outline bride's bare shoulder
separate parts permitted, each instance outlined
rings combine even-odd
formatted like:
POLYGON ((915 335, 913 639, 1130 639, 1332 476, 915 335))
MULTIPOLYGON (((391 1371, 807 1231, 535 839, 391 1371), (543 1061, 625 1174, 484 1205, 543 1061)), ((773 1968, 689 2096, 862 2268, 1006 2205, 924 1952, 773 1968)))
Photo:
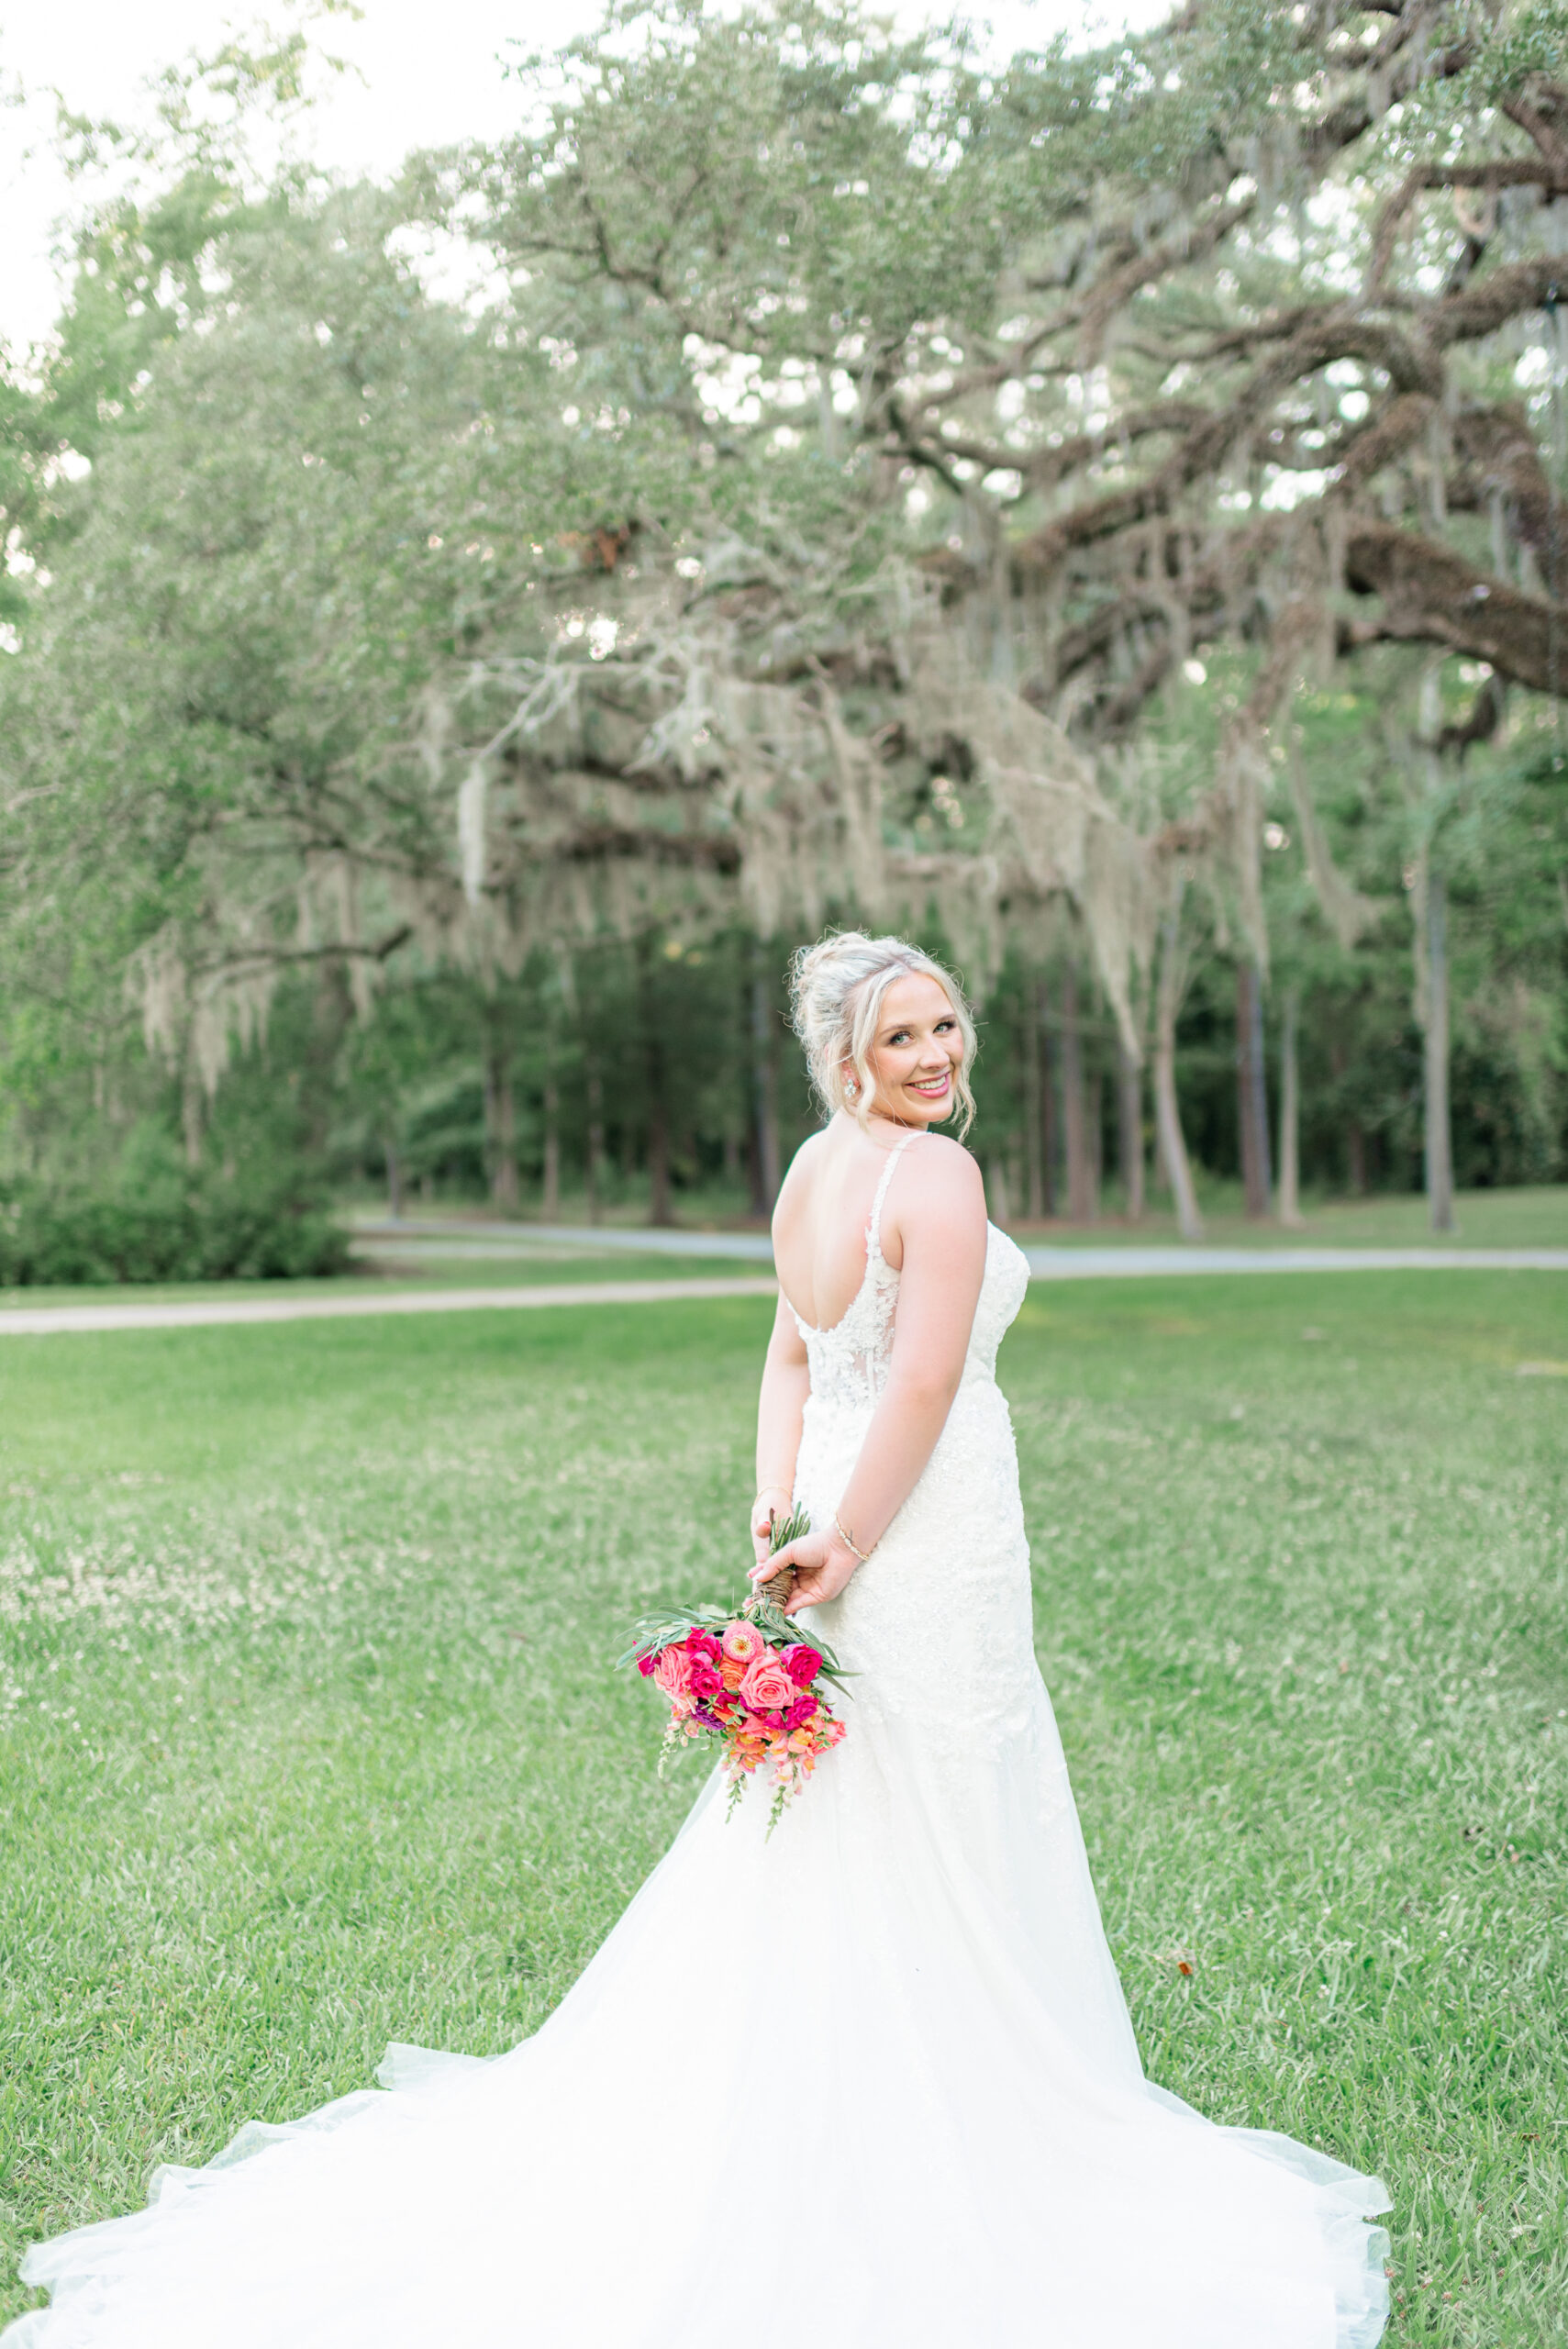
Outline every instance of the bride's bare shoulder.
POLYGON ((822 1155, 827 1141, 827 1132, 823 1130, 809 1135, 795 1152, 781 1185, 773 1213, 773 1223, 776 1230, 782 1218, 786 1221, 805 1204, 811 1189, 814 1172, 822 1155))
POLYGON ((809 1134, 795 1151, 786 1170, 781 1188, 781 1197, 793 1187, 796 1190, 808 1184, 827 1150, 828 1142, 828 1130, 823 1129, 809 1134))
POLYGON ((980 1166, 966 1148, 952 1138, 928 1131, 906 1155, 906 1171, 893 1188, 900 1220, 910 1215, 935 1214, 946 1219, 985 1221, 985 1196, 980 1166))

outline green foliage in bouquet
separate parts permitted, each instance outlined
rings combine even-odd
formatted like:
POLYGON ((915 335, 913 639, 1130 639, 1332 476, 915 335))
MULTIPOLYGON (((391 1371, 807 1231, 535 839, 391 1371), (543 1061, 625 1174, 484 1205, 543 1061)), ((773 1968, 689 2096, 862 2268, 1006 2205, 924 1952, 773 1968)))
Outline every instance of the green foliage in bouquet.
MULTIPOLYGON (((708 1606, 663 1609, 639 1618, 634 1628, 632 1644, 616 1660, 618 1670, 650 1658, 656 1659, 664 1649, 684 1641, 694 1629, 721 1634, 727 1625, 740 1620, 756 1627, 770 1646, 784 1647, 804 1642, 806 1635, 769 1598, 758 1591, 737 1608, 708 1606)), ((770 1533, 770 1554, 774 1554, 812 1530, 809 1513, 799 1505, 785 1518, 773 1520, 770 1533)), ((822 1658, 818 1677, 829 1681, 841 1695, 849 1693, 844 1684, 849 1676, 830 1651, 814 1632, 808 1642, 822 1658)))

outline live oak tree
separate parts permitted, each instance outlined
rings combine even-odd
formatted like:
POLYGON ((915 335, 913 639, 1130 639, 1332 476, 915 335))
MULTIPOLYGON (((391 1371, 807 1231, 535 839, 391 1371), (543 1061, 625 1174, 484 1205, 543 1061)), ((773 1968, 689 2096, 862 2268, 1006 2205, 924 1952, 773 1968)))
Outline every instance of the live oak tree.
POLYGON ((1251 647, 1254 666, 1207 786, 1164 844, 1167 891, 1195 857, 1220 860, 1252 963, 1266 960, 1256 868, 1269 735, 1301 677, 1396 642, 1468 657, 1489 674, 1461 729, 1473 740, 1500 722, 1502 680, 1556 698, 1565 686, 1560 466, 1541 451, 1544 401, 1521 398, 1517 361, 1540 355, 1526 388, 1557 373, 1568 135, 1562 7, 1262 6, 1195 5, 1143 39, 987 65, 958 45, 898 41, 847 10, 800 8, 717 21, 684 6, 617 10, 605 34, 569 50, 524 136, 462 175, 492 239, 529 272, 528 302, 557 306, 557 351, 588 387, 584 417, 607 429, 638 389, 698 440, 716 511, 746 516, 741 576, 756 588, 785 567, 798 605, 821 607, 844 568, 805 561, 784 466, 759 495, 758 455, 811 444, 841 504, 834 544, 863 575, 884 557, 886 509, 901 506, 995 679, 1017 685, 1092 747, 1129 736, 1194 648, 1228 635, 1251 647))
MULTIPOLYGON (((95 222, 51 411, 27 429, 94 458, 76 494, 27 467, 56 581, 28 601, 12 712, 15 908, 36 967, 78 955, 71 909, 97 892, 106 962, 132 955, 150 1035, 183 1062, 193 1149, 205 1093, 284 974, 317 971, 319 1021, 340 1028, 395 959, 459 967, 495 999, 535 958, 599 939, 692 938, 745 918, 765 936, 850 913, 942 925, 983 983, 1012 944, 1081 959, 1119 1024, 1124 1067, 1151 1053, 1164 1163, 1195 1222, 1175 1084, 1175 1026, 1200 904, 1203 932, 1253 974, 1270 955, 1259 842, 1300 679, 1391 679, 1408 705, 1411 757, 1458 758, 1421 732, 1417 672, 1439 653, 1491 672, 1443 727, 1473 744, 1508 725, 1503 687, 1556 695, 1563 584, 1549 428, 1565 125, 1559 8, 1274 8, 1229 0, 1109 50, 987 62, 947 37, 898 41, 851 10, 624 9, 523 83, 515 141, 419 164, 396 201, 294 184, 239 194, 206 155, 166 199, 95 222), (464 312, 425 295, 406 226, 432 217, 499 262, 506 289, 464 312)), ((1338 925, 1348 887, 1307 807, 1298 824, 1324 912, 1338 925)))

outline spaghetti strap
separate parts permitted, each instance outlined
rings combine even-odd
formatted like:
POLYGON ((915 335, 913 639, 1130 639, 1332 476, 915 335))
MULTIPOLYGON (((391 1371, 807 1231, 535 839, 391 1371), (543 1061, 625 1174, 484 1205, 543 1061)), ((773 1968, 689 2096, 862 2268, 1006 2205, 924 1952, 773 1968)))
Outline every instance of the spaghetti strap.
POLYGON ((885 1197, 898 1160, 903 1152, 922 1130, 917 1128, 905 1134, 890 1151, 875 1193, 866 1232, 866 1245, 868 1263, 881 1257, 880 1221, 885 1197))

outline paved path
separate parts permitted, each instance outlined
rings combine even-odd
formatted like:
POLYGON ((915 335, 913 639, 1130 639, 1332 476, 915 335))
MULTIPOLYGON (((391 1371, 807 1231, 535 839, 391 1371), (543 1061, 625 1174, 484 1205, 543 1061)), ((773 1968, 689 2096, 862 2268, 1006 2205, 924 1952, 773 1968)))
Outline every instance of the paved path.
POLYGON ((1197 1247, 1025 1248, 1034 1279, 1068 1279, 1162 1275, 1390 1270, 1502 1270, 1568 1272, 1568 1249, 1501 1250, 1416 1248, 1346 1248, 1296 1246, 1271 1249, 1197 1247))
MULTIPOLYGON (((1471 1269, 1568 1271, 1568 1248, 1514 1250, 1421 1247, 1390 1248, 1291 1244, 1276 1247, 1209 1247, 1162 1244, 1067 1247, 1042 1244, 1023 1247, 1034 1277, 1059 1279, 1295 1271, 1471 1269)), ((494 1223, 388 1221, 355 1226, 356 1244, 449 1261, 471 1255, 523 1253, 542 1245, 707 1258, 732 1257, 772 1264, 771 1240, 763 1233, 494 1223)))
MULTIPOLYGON (((286 1292, 182 1302, 117 1302, 38 1308, 0 1306, 0 1336, 230 1325, 445 1312, 776 1296, 773 1276, 711 1277, 407 1291, 394 1289, 292 1296, 286 1292)), ((1033 1279, 1046 1280, 1310 1271, 1421 1270, 1497 1270, 1568 1272, 1568 1250, 1486 1251, 1299 1249, 1273 1251, 1152 1248, 1026 1250, 1033 1279)))
POLYGON ((777 1286, 771 1277, 746 1276, 461 1289, 393 1290, 291 1297, 286 1293, 221 1299, 7 1308, 0 1307, 0 1336, 196 1327, 545 1307, 636 1303, 730 1297, 774 1297, 777 1286))
POLYGON ((725 1230, 709 1231, 579 1225, 565 1226, 498 1221, 387 1219, 352 1224, 350 1234, 358 1248, 395 1254, 410 1250, 448 1257, 454 1254, 525 1254, 542 1247, 565 1247, 580 1252, 621 1252, 695 1258, 729 1257, 772 1264, 772 1243, 768 1233, 725 1230))

